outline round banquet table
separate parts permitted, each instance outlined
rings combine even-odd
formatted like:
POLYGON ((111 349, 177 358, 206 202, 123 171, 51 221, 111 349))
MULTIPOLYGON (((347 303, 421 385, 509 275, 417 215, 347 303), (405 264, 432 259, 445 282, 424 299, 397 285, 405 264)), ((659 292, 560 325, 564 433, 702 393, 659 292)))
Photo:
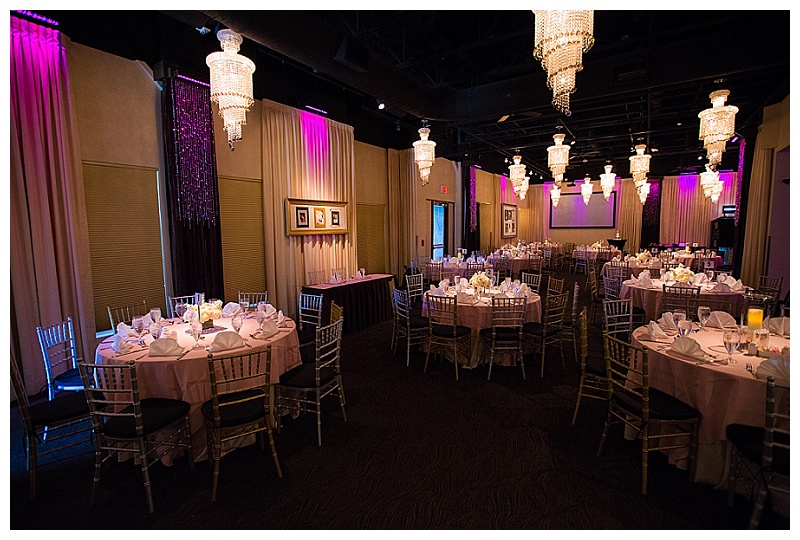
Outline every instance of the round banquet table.
MULTIPOLYGON (((646 317, 645 321, 656 320, 662 315, 663 291, 663 282, 659 279, 652 279, 653 288, 646 288, 639 285, 632 284, 630 280, 623 281, 620 291, 620 299, 632 298, 634 307, 639 307, 645 310, 646 317)), ((700 297, 701 301, 704 297, 717 298, 729 296, 732 302, 731 314, 737 319, 741 312, 743 301, 744 290, 727 292, 722 293, 709 291, 714 285, 709 286, 701 285, 700 297)), ((692 316, 694 314, 686 314, 692 316)))
MULTIPOLYGON (((220 331, 203 335, 199 342, 200 347, 191 350, 181 358, 174 356, 152 357, 147 355, 147 350, 137 345, 134 352, 118 356, 112 347, 114 336, 109 337, 98 345, 94 361, 99 364, 120 364, 135 360, 140 398, 162 397, 184 400, 190 404, 189 417, 195 461, 207 458, 206 447, 205 422, 199 407, 211 397, 211 393, 206 346, 210 345, 220 331)), ((251 313, 244 321, 240 334, 249 346, 218 352, 225 355, 263 351, 271 344, 270 380, 273 384, 278 382, 282 374, 301 364, 298 335, 294 321, 288 318, 277 334, 265 340, 248 337, 257 330, 257 322, 251 313)), ((165 331, 176 331, 179 345, 185 350, 195 345, 194 339, 187 332, 189 323, 176 323, 164 326, 165 331)), ((231 317, 221 317, 215 321, 215 326, 231 331, 231 317)), ((168 454, 161 460, 166 464, 171 464, 172 456, 168 454)), ((143 340, 145 344, 152 343, 153 339, 148 333, 143 340)), ((244 444, 251 442, 239 439, 244 444)), ((126 341, 135 341, 134 337, 126 341)))
MULTIPOLYGON (((443 276, 448 276, 457 275, 468 279, 473 276, 468 270, 467 262, 462 262, 459 264, 453 264, 449 262, 443 263, 441 272, 443 276)), ((487 263, 483 263, 484 271, 492 268, 491 264, 487 263)))
MULTIPOLYGON (((727 365, 709 364, 697 364, 696 360, 677 354, 669 349, 668 344, 648 341, 649 337, 646 327, 641 327, 632 332, 633 345, 648 347, 649 379, 651 386, 669 394, 698 409, 701 413, 695 481, 726 488, 727 483, 730 454, 725 431, 727 425, 735 423, 763 427, 765 414, 766 381, 755 378, 746 368, 747 363, 751 363, 755 371, 766 358, 735 352, 733 356, 737 363, 727 365)), ((723 330, 714 328, 706 328, 690 335, 705 351, 722 359, 727 357, 722 342, 723 330)), ((666 451, 670 462, 683 468, 688 465, 688 449, 666 451)), ((789 346, 789 338, 770 335, 770 347, 781 348, 789 346)))
MULTIPOLYGON (((459 325, 471 328, 471 352, 468 365, 461 360, 462 366, 468 368, 474 368, 483 363, 482 355, 483 347, 482 339, 479 333, 481 329, 492 327, 492 304, 490 296, 494 294, 501 294, 496 289, 486 292, 487 296, 472 304, 459 302, 457 308, 459 325)), ((541 298, 538 294, 529 291, 526 304, 524 322, 541 322, 542 305, 541 298)), ((495 354, 494 361, 495 365, 509 366, 514 365, 514 355, 509 353, 495 354)), ((427 297, 431 291, 426 291, 423 306, 423 315, 427 317, 427 297)), ((448 291, 447 296, 455 296, 455 291, 448 291)))
MULTIPOLYGON (((644 270, 650 270, 652 274, 658 274, 660 269, 653 269, 649 263, 640 263, 633 261, 629 261, 627 267, 627 272, 625 276, 625 280, 629 278, 631 274, 638 277, 640 273, 644 270)), ((601 276, 604 277, 608 275, 607 269, 611 267, 611 262, 606 262, 603 266, 601 272, 601 276)))
MULTIPOLYGON (((678 252, 675 256, 675 260, 682 264, 686 267, 690 269, 695 258, 695 254, 687 254, 678 252)), ((714 267, 714 271, 719 266, 723 264, 723 260, 721 256, 716 256, 709 258, 713 261, 714 267)))
MULTIPOLYGON (((573 259, 577 258, 577 255, 579 251, 585 252, 588 259, 592 259, 597 260, 600 250, 593 248, 588 248, 580 250, 577 249, 573 250, 572 255, 573 259)), ((621 257, 621 250, 614 248, 610 248, 607 252, 611 258, 616 257, 621 257)))

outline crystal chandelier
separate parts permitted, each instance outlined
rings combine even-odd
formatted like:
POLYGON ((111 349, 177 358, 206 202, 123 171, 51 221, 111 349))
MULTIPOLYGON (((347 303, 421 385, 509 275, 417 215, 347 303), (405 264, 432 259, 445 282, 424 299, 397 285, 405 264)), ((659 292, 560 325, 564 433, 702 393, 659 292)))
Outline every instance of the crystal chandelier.
POLYGON ((639 196, 640 204, 644 205, 649 194, 650 190, 650 184, 645 180, 643 184, 637 188, 637 192, 639 196))
POLYGON ((509 166, 509 178, 513 185, 515 192, 520 199, 524 200, 529 186, 529 177, 525 177, 526 168, 524 164, 521 164, 521 156, 515 155, 513 158, 514 163, 509 166))
POLYGON ((550 196, 553 208, 557 208, 561 195, 561 191, 558 185, 554 184, 550 191, 550 196))
POLYGON ((581 194, 585 205, 588 206, 590 200, 592 195, 593 189, 591 178, 587 175, 584 182, 581 186, 581 194))
POLYGON ((246 114, 254 103, 253 94, 252 76, 255 70, 255 64, 248 58, 238 54, 239 49, 243 40, 241 35, 229 29, 222 29, 216 33, 223 51, 209 54, 206 59, 210 72, 211 102, 217 103, 220 115, 224 122, 224 129, 227 133, 229 146, 233 151, 233 143, 242 139, 242 125, 246 123, 246 114))
POLYGON ((552 136, 555 144, 547 148, 548 156, 548 165, 558 185, 560 185, 562 179, 569 161, 569 154, 570 146, 562 144, 566 135, 558 133, 552 136))
POLYGON ((414 158, 419 170, 421 182, 423 186, 427 185, 429 181, 430 171, 435 159, 435 149, 436 143, 428 139, 430 131, 426 126, 418 130, 420 136, 420 140, 413 143, 414 151, 414 158))
POLYGON ((636 155, 629 157, 630 163, 630 172, 637 187, 645 183, 647 179, 646 177, 649 170, 650 155, 644 153, 646 148, 646 144, 640 144, 635 146, 636 155))
POLYGON ((725 105, 726 100, 730 92, 726 90, 717 90, 709 95, 712 104, 711 108, 704 110, 698 114, 700 121, 699 139, 704 140, 704 147, 707 151, 707 156, 709 163, 712 167, 721 163, 722 154, 725 150, 726 142, 734 136, 735 116, 739 109, 735 106, 725 105))
POLYGON ((535 46, 533 52, 534 58, 540 61, 547 74, 547 85, 553 92, 552 105, 560 112, 570 115, 569 95, 575 91, 576 73, 582 69, 582 53, 586 52, 594 45, 593 26, 593 10, 563 10, 557 11, 535 10, 535 46))
POLYGON ((713 203, 717 202, 721 194, 724 185, 723 181, 719 179, 719 173, 711 168, 707 163, 705 172, 700 174, 700 184, 703 190, 704 195, 706 198, 710 198, 713 203))
POLYGON ((616 175, 610 171, 614 167, 611 165, 604 165, 605 173, 600 175, 600 186, 603 191, 604 200, 608 201, 615 185, 616 175))

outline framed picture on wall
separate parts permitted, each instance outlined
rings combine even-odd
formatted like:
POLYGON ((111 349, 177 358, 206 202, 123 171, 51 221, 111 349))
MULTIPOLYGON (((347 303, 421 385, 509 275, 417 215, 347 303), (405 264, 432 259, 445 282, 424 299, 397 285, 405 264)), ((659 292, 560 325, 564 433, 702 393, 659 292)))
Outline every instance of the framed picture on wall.
POLYGON ((319 201, 287 198, 285 202, 286 206, 286 231, 288 236, 322 234, 344 234, 348 232, 348 203, 335 201, 319 201))
POLYGON ((517 236, 517 208, 515 205, 503 204, 501 206, 501 224, 502 238, 509 238, 517 236))

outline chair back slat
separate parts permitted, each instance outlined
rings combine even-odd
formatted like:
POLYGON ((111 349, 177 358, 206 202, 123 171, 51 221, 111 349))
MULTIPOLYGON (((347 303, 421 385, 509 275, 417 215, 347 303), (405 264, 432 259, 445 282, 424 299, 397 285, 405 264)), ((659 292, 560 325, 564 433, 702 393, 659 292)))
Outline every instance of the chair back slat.
POLYGON ((306 293, 300 293, 298 300, 298 321, 301 331, 307 325, 314 327, 319 327, 321 323, 323 295, 310 294, 306 293))
POLYGON ((111 329, 115 330, 117 325, 121 322, 124 322, 130 324, 134 316, 143 316, 149 312, 146 301, 143 300, 142 302, 115 307, 108 306, 107 308, 111 329))
POLYGON ((522 271, 521 278, 523 283, 527 284, 528 288, 534 292, 538 294, 540 290, 542 275, 541 273, 528 272, 522 271))
POLYGON ((624 299, 610 300, 606 299, 603 301, 604 319, 604 329, 607 334, 613 337, 627 341, 633 329, 633 311, 632 298, 624 299))
POLYGON ((260 292, 246 292, 238 291, 238 303, 247 302, 251 306, 257 306, 260 302, 268 303, 268 291, 260 292))
POLYGON ((48 399, 52 400, 56 395, 55 380, 57 376, 69 370, 77 368, 77 352, 72 319, 68 317, 66 321, 47 327, 36 326, 36 331, 44 364, 48 389, 48 399))

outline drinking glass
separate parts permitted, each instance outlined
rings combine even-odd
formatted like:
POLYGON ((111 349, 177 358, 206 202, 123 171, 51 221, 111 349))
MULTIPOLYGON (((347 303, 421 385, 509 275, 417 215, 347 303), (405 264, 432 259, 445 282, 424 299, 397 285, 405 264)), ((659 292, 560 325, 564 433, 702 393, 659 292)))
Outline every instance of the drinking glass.
POLYGON ((180 320, 181 319, 182 319, 184 314, 185 314, 187 308, 185 303, 180 302, 175 304, 174 308, 174 312, 180 320))
POLYGON ((723 272, 719 272, 717 275, 717 281, 720 283, 724 282, 727 277, 727 273, 723 272))
POLYGON ((732 353, 738 349, 740 344, 740 336, 738 331, 725 331, 723 334, 723 343, 728 354, 726 361, 727 364, 732 364, 738 362, 732 358, 732 353))
POLYGON ((154 340, 159 339, 161 335, 163 329, 162 325, 158 322, 153 321, 149 326, 150 333, 154 340))
POLYGON ((245 316, 247 315, 247 311, 249 307, 249 302, 247 301, 240 301, 239 304, 241 309, 241 313, 245 316))
POLYGON ((701 328, 703 328, 709 319, 711 314, 711 308, 708 306, 699 306, 697 311, 698 319, 701 328))
POLYGON ((162 316, 161 311, 159 307, 157 307, 150 309, 150 312, 149 312, 151 320, 156 323, 160 323, 162 316))
POLYGON ((263 324, 265 320, 265 312, 260 310, 258 310, 255 314, 256 319, 258 326, 258 332, 261 332, 263 328, 263 324))
POLYGON ((709 283, 710 282, 712 282, 714 278, 714 273, 716 273, 712 270, 706 270, 705 273, 707 275, 709 283))
POLYGON ((134 316, 132 319, 132 327, 139 337, 141 337, 143 333, 144 329, 143 322, 143 316, 134 316))
POLYGON ((233 315, 231 323, 233 330, 239 333, 242 327, 243 323, 243 316, 241 312, 237 312, 237 313, 233 315))
POLYGON ((692 323, 690 320, 681 320, 677 323, 678 329, 678 334, 682 337, 686 336, 691 333, 692 323))
POLYGON ((190 329, 192 338, 195 340, 195 344, 193 348, 197 348, 200 347, 199 342, 200 338, 202 334, 202 324, 196 319, 191 322, 190 329))
POLYGON ((268 305, 264 302, 259 302, 257 308, 258 311, 264 313, 266 313, 266 305, 268 305))
POLYGON ((675 309, 673 312, 673 319, 676 325, 677 326, 680 321, 684 321, 687 317, 686 310, 682 309, 675 309))

